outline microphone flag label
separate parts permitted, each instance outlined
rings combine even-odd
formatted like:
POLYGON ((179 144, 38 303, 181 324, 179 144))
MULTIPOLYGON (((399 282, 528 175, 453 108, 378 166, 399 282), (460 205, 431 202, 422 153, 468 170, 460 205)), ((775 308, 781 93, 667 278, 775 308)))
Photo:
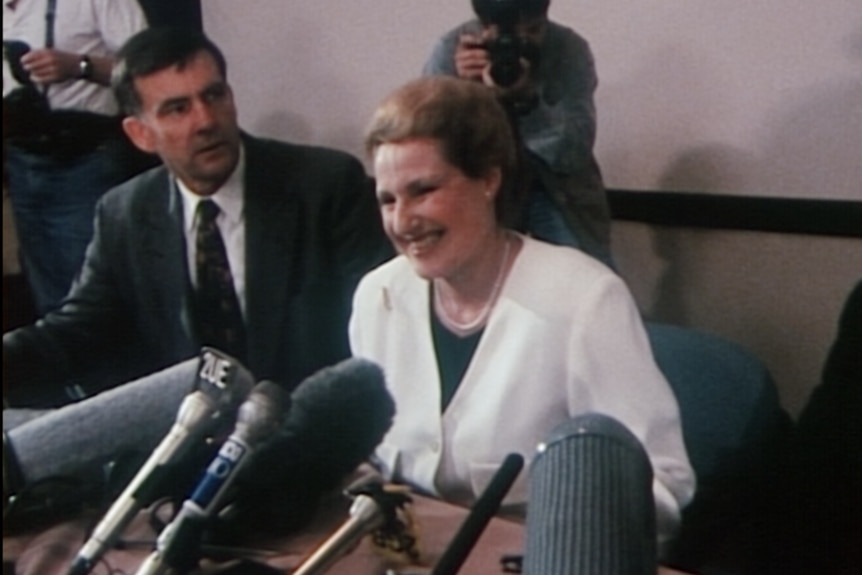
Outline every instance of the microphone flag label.
POLYGON ((225 389, 227 386, 227 380, 232 364, 230 360, 226 357, 218 355, 208 348, 202 353, 199 375, 200 380, 210 383, 220 389, 225 389))
POLYGON ((229 438, 222 446, 217 455, 207 468, 204 478, 200 481, 196 490, 192 495, 190 499, 205 509, 213 500, 221 488, 238 466, 249 450, 248 446, 233 438, 229 438))

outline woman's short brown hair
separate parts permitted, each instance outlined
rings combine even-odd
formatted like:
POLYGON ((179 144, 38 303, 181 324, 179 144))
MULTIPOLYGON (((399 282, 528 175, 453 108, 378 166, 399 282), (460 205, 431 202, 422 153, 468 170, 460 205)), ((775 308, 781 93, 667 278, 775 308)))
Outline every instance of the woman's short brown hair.
POLYGON ((498 217, 501 205, 510 194, 517 161, 514 137, 508 116, 490 88, 480 83, 446 76, 431 76, 414 80, 395 90, 378 106, 366 130, 365 149, 371 157, 378 147, 384 144, 424 138, 437 140, 442 158, 471 178, 483 177, 496 167, 501 170, 502 182, 498 197, 498 217))

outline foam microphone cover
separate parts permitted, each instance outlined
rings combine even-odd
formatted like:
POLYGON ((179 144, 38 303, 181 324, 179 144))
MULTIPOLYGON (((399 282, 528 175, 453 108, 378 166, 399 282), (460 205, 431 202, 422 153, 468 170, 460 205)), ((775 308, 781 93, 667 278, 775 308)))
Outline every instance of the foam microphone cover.
POLYGON ((613 418, 599 414, 586 414, 569 420, 558 426, 540 446, 531 466, 526 525, 526 544, 523 572, 527 575, 655 575, 657 565, 655 515, 651 464, 640 442, 625 426, 613 418))
POLYGON ((284 533, 301 527, 310 519, 322 494, 332 490, 361 463, 368 458, 391 426, 395 410, 394 403, 386 387, 382 370, 374 363, 366 360, 351 358, 319 371, 302 382, 291 394, 291 407, 284 422, 273 438, 257 451, 236 480, 236 499, 225 512, 218 528, 218 536, 243 540, 246 534, 263 531, 274 533, 284 533))

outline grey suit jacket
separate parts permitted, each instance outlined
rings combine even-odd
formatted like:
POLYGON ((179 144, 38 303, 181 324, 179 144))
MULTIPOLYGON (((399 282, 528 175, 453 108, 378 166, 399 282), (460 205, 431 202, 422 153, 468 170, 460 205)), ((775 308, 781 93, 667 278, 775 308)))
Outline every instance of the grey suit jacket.
MULTIPOLYGON (((246 365, 258 379, 274 379, 290 388, 316 370, 348 356, 347 323, 353 290, 361 275, 392 254, 382 230, 370 180, 357 159, 338 151, 259 139, 244 135, 246 158, 245 202, 246 238, 246 314, 249 352, 246 365)), ((62 307, 31 326, 3 334, 5 397, 13 402, 40 384, 56 389, 58 381, 79 383, 89 390, 107 387, 197 355, 200 347, 191 324, 189 302, 190 285, 182 226, 182 203, 167 168, 157 167, 110 191, 97 205, 94 236, 78 277, 62 307)))

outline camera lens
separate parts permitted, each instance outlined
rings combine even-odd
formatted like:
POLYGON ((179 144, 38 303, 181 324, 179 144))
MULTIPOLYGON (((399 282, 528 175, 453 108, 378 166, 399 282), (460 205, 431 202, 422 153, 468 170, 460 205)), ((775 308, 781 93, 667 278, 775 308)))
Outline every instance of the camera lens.
POLYGON ((501 34, 494 42, 490 48, 491 66, 491 77, 498 86, 507 87, 515 83, 520 77, 522 73, 522 69, 520 61, 520 43, 518 38, 513 34, 501 34))

